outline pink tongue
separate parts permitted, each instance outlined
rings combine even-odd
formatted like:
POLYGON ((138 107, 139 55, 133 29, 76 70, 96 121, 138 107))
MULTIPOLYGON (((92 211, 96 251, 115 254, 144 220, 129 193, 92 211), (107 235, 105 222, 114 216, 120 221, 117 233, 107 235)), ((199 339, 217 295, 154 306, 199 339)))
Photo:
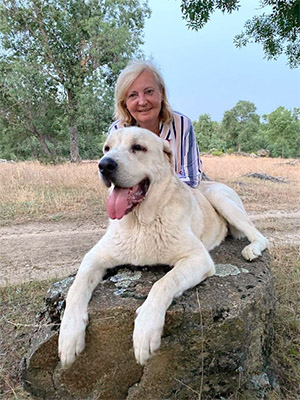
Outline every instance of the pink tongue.
POLYGON ((108 214, 111 219, 122 219, 125 214, 128 208, 129 208, 133 205, 133 201, 132 197, 138 189, 138 184, 132 188, 123 188, 115 187, 110 195, 107 200, 107 210, 108 214))

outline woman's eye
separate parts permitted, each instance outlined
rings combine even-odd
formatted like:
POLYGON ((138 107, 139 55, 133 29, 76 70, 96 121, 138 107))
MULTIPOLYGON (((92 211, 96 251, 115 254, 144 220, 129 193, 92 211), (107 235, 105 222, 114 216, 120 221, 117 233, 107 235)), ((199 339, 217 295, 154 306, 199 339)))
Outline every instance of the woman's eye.
POLYGON ((138 144, 134 144, 136 145, 133 145, 131 149, 132 149, 133 152, 140 151, 144 151, 144 153, 147 149, 144 147, 138 144))
POLYGON ((155 92, 154 91, 153 89, 148 89, 146 92, 146 94, 151 95, 155 92))
POLYGON ((132 93, 128 95, 128 98, 131 99, 135 97, 135 95, 136 94, 132 93))

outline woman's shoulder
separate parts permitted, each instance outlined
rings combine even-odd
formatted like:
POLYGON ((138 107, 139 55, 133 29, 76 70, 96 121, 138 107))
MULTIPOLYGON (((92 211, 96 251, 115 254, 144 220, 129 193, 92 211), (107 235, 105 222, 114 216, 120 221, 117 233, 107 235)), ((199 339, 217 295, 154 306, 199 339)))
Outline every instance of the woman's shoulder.
POLYGON ((115 130, 118 129, 123 128, 124 126, 123 122, 122 124, 120 120, 117 120, 115 121, 109 126, 108 133, 110 133, 115 130))
POLYGON ((176 120, 181 120, 183 119, 185 121, 191 122, 191 119, 182 113, 177 111, 174 111, 173 109, 173 118, 176 122, 176 120))
POLYGON ((188 131, 190 130, 192 126, 192 122, 190 118, 183 114, 177 111, 173 111, 173 125, 174 127, 174 123, 176 127, 184 130, 184 131, 188 131))

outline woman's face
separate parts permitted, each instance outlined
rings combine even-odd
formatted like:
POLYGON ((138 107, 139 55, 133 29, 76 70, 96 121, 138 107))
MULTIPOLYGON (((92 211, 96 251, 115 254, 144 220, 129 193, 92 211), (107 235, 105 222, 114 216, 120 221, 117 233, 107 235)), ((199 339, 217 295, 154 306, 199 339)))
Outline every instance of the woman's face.
POLYGON ((139 126, 150 129, 156 128, 159 121, 159 114, 161 109, 162 97, 160 90, 153 76, 152 72, 145 70, 136 78, 129 88, 125 99, 126 103, 126 107, 139 126))

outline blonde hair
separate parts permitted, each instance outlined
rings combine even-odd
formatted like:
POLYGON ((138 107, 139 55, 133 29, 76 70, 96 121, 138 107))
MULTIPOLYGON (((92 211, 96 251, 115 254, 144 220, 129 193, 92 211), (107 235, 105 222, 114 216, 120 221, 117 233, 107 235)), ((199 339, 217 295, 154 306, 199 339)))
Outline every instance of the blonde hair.
POLYGON ((165 84, 162 77, 156 67, 150 62, 139 60, 134 60, 129 62, 127 66, 122 70, 117 80, 115 91, 115 110, 114 114, 115 118, 125 125, 129 125, 130 126, 135 125, 136 121, 129 112, 126 106, 126 96, 129 88, 136 78, 144 71, 150 71, 153 75, 161 93, 162 99, 161 112, 160 110, 159 119, 167 124, 173 120, 173 113, 167 98, 165 84))

